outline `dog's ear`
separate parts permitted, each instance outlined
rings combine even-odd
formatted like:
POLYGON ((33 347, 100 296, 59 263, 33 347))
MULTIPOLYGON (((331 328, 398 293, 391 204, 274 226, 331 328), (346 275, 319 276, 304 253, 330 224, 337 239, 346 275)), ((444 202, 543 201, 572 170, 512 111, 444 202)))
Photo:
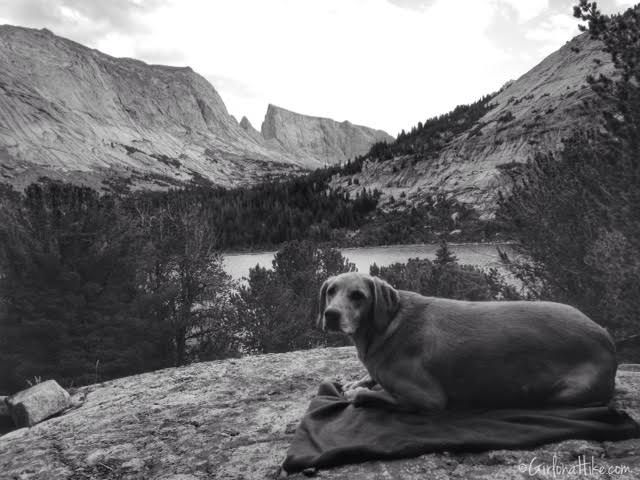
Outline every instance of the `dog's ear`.
POLYGON ((399 309, 399 295, 397 291, 385 281, 377 277, 371 277, 372 296, 371 312, 372 322, 376 330, 380 332, 385 330, 399 309))
POLYGON ((318 307, 319 311, 318 316, 316 323, 316 328, 322 330, 324 314, 324 310, 326 309, 326 295, 329 282, 328 278, 323 284, 320 290, 318 307))

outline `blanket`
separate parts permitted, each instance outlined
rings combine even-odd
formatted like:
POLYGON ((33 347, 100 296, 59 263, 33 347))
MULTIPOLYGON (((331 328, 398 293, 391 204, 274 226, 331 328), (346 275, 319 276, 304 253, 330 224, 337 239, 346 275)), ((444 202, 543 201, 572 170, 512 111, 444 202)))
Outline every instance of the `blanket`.
POLYGON ((640 436, 640 426, 625 413, 607 406, 528 409, 508 409, 456 411, 444 411, 431 414, 400 412, 365 406, 356 407, 344 398, 339 383, 321 383, 317 396, 313 398, 305 415, 298 426, 282 467, 288 474, 310 468, 323 468, 372 460, 386 460, 413 457, 440 451, 459 452, 476 452, 497 449, 529 449, 543 444, 570 439, 584 439, 600 441, 616 441, 640 436))

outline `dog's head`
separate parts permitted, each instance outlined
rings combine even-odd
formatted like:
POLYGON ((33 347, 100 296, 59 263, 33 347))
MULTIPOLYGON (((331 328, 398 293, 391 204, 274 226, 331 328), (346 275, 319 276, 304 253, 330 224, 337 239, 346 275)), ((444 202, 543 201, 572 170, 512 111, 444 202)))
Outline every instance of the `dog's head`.
POLYGON ((322 286, 320 292, 319 309, 320 309, 317 326, 324 331, 340 331, 348 335, 352 335, 361 328, 373 328, 380 332, 384 331, 399 308, 399 296, 397 291, 386 282, 378 278, 353 272, 348 272, 328 279, 322 286))

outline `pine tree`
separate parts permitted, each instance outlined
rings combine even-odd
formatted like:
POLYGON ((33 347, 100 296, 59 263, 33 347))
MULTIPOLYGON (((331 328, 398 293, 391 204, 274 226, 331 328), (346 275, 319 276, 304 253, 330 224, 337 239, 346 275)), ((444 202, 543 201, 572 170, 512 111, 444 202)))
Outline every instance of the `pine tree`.
POLYGON ((434 261, 434 264, 440 267, 445 267, 445 266, 457 263, 457 258, 450 250, 447 242, 444 240, 440 242, 440 246, 436 252, 436 257, 434 261))
POLYGON ((194 356, 189 352, 188 344, 199 344, 203 337, 214 335, 229 337, 230 328, 213 327, 212 322, 219 322, 224 315, 221 307, 227 299, 232 284, 229 275, 224 272, 221 253, 214 248, 218 241, 217 232, 210 223, 205 220, 204 206, 196 192, 187 190, 182 192, 169 192, 158 205, 152 205, 143 198, 137 201, 135 210, 137 214, 136 219, 146 244, 142 269, 145 280, 143 288, 148 295, 154 299, 152 312, 159 328, 164 329, 171 343, 171 357, 175 365, 184 365, 194 356))
POLYGON ((4 199, 0 208, 0 268, 3 273, 0 283, 3 305, 0 320, 0 389, 13 390, 27 386, 27 380, 35 376, 55 378, 64 385, 88 383, 165 366, 161 335, 152 326, 143 298, 139 296, 137 269, 139 254, 138 232, 128 220, 117 200, 111 197, 101 197, 90 189, 56 183, 43 186, 33 184, 18 198, 4 199))

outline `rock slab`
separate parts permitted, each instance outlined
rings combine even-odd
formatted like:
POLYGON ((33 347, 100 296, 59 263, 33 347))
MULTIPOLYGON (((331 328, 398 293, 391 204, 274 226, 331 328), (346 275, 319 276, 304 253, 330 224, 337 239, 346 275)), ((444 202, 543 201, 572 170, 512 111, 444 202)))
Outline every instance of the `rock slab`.
MULTIPOLYGON (((344 347, 293 352, 203 363, 153 372, 80 388, 73 396, 85 399, 80 407, 32 427, 16 430, 0 437, 0 479, 123 479, 127 480, 182 479, 258 480, 276 478, 296 427, 321 381, 328 379, 343 382, 358 379, 364 372, 352 347, 344 347)), ((368 462, 315 472, 315 479, 469 480, 490 479, 570 479, 575 478, 628 480, 640 478, 640 439, 619 442, 602 442, 575 440, 546 445, 537 449, 512 451, 503 450, 472 454, 431 454, 405 460, 368 462), (553 464, 571 466, 583 460, 605 469, 582 475, 555 475, 542 468, 553 464)), ((640 421, 640 371, 622 370, 618 372, 615 404, 640 421)), ((302 480, 305 476, 300 474, 288 478, 302 480)))
POLYGON ((9 408, 10 413, 16 426, 21 427, 30 427, 42 421, 71 407, 71 398, 68 392, 61 387, 55 380, 48 380, 21 391, 7 398, 6 402, 9 408))

